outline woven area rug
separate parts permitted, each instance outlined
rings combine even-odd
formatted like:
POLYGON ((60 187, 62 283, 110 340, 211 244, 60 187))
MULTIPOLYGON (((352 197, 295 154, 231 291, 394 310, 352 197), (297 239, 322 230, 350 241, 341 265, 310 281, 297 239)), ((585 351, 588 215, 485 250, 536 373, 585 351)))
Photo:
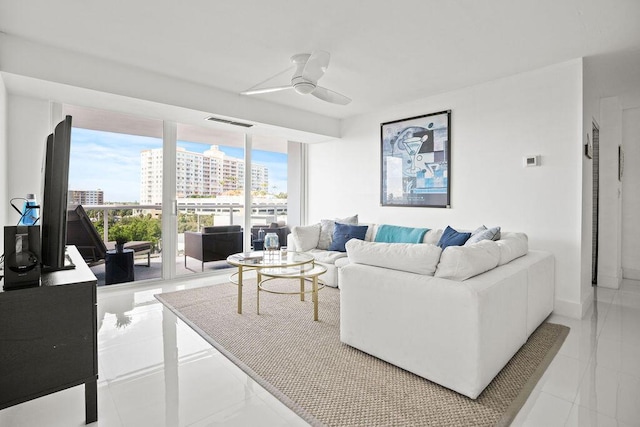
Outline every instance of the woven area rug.
MULTIPOLYGON (((568 327, 544 322, 532 335, 527 342, 475 401, 344 344, 339 340, 339 289, 323 288, 319 294, 319 322, 313 322, 313 307, 310 294, 304 303, 295 295, 260 294, 260 315, 256 315, 256 289, 254 280, 243 287, 243 315, 237 314, 237 286, 226 284, 156 295, 159 300, 244 371, 312 425, 343 426, 418 426, 478 426, 509 425, 540 377, 557 352, 568 333, 568 327)), ((280 280, 270 284, 295 290, 296 282, 280 280)))

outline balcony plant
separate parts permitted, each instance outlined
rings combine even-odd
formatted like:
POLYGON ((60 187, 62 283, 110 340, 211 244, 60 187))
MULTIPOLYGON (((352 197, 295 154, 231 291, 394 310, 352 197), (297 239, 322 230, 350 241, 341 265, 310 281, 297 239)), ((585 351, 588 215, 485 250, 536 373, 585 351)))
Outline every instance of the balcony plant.
POLYGON ((124 248, 124 244, 129 241, 129 240, 125 231, 122 227, 115 226, 110 230, 110 234, 111 240, 115 240, 115 248, 117 252, 122 253, 124 248))

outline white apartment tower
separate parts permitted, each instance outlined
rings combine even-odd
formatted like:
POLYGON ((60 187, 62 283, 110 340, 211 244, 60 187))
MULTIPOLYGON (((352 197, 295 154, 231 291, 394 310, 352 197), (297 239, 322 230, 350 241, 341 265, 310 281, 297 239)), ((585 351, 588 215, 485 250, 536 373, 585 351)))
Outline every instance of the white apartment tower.
MULTIPOLYGON (((203 153, 188 151, 182 148, 177 148, 176 171, 176 189, 178 198, 185 198, 193 195, 212 196, 218 195, 224 192, 243 188, 245 168, 244 160, 228 156, 224 152, 220 151, 217 145, 213 145, 203 153)), ((141 204, 159 204, 162 200, 162 175, 163 155, 161 148, 141 151, 141 204)), ((252 191, 268 189, 268 169, 264 166, 253 163, 251 172, 252 180, 252 191)))

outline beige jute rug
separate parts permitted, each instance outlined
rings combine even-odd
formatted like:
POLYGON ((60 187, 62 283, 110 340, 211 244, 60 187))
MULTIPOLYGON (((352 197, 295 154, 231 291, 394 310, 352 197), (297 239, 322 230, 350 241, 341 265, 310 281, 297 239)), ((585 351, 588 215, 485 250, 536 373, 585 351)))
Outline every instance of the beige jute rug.
MULTIPOLYGON (((226 284, 162 294, 155 296, 209 342, 249 375, 312 425, 343 426, 472 426, 509 425, 568 334, 566 326, 544 323, 475 401, 344 344, 339 340, 339 289, 323 288, 319 294, 319 322, 313 322, 313 307, 310 294, 303 303, 297 295, 260 294, 260 315, 256 315, 256 288, 254 280, 243 287, 243 314, 237 314, 237 286, 226 284)), ((285 287, 295 291, 296 281, 279 280, 271 283, 272 287, 285 287)))

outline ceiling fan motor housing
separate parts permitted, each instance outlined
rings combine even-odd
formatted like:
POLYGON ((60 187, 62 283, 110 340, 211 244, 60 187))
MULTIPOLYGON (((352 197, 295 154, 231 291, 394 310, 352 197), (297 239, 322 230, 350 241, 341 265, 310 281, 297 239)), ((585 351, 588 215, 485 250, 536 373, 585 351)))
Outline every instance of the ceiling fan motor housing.
POLYGON ((296 92, 300 94, 308 94, 315 90, 316 86, 313 82, 306 80, 301 77, 294 77, 291 82, 291 84, 296 92))

